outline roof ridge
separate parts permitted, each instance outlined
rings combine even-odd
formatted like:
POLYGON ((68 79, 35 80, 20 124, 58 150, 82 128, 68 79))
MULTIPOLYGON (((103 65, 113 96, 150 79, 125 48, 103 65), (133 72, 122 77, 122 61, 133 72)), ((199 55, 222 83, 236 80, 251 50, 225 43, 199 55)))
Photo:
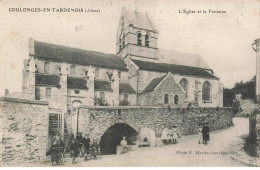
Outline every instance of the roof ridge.
POLYGON ((138 61, 142 62, 146 62, 158 64, 164 64, 169 65, 180 66, 185 67, 196 68, 200 69, 205 70, 204 68, 197 67, 182 65, 175 64, 167 63, 159 62, 155 62, 145 61, 137 60, 131 59, 133 60, 138 62, 138 61))
POLYGON ((79 48, 68 46, 59 44, 44 42, 35 40, 35 42, 44 44, 48 45, 52 45, 60 47, 65 49, 72 50, 78 50, 88 52, 92 52, 102 54, 106 54, 116 56, 115 54, 108 53, 96 51, 90 50, 79 48))

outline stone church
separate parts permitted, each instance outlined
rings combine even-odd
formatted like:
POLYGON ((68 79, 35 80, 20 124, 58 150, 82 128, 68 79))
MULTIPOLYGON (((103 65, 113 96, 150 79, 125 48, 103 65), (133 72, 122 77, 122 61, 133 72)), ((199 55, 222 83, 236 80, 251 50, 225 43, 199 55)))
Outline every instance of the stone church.
POLYGON ((159 33, 148 13, 143 13, 135 11, 129 11, 123 7, 116 37, 116 54, 110 54, 74 48, 37 41, 29 39, 29 60, 24 60, 23 81, 23 93, 29 98, 39 100, 47 100, 55 108, 61 108, 68 109, 65 107, 80 105, 95 106, 99 105, 104 106, 133 105, 169 105, 173 107, 184 107, 191 105, 202 107, 223 107, 223 87, 218 77, 215 76, 213 71, 200 56, 173 51, 159 49, 157 43, 159 37, 159 33), (171 64, 160 61, 166 56, 172 58, 174 62, 171 64))
MULTIPOLYGON (((129 10, 122 8, 116 39, 116 54, 110 54, 74 48, 37 41, 31 38, 29 40, 29 58, 24 60, 22 93, 11 93, 3 96, 2 104, 7 105, 6 100, 18 102, 16 107, 10 104, 6 110, 6 116, 10 113, 17 114, 21 112, 21 123, 24 124, 24 116, 35 121, 35 129, 42 131, 34 135, 43 134, 40 138, 47 141, 47 150, 50 148, 53 136, 59 132, 64 140, 66 134, 76 134, 80 132, 85 132, 100 139, 107 128, 112 127, 117 121, 133 127, 138 131, 142 126, 155 130, 157 135, 161 133, 162 125, 170 121, 164 115, 173 116, 172 121, 179 122, 193 125, 182 129, 185 134, 192 134, 194 125, 194 115, 206 112, 205 115, 210 115, 215 129, 223 128, 223 125, 230 125, 231 117, 224 114, 217 114, 221 112, 229 112, 223 108, 220 112, 219 107, 223 107, 223 85, 215 75, 213 71, 201 57, 197 55, 168 50, 158 49, 158 44, 159 33, 149 14, 129 10), (188 107, 196 107, 197 111, 191 111, 188 107), (213 112, 212 107, 216 108, 213 114, 207 114, 213 112), (30 104, 38 105, 33 108, 30 104), (184 114, 186 108, 188 114, 184 114), (191 116, 190 119, 184 116, 191 116), (39 124, 43 124, 40 129, 39 124), (34 115, 31 119, 30 114, 34 115), (164 117, 159 114, 163 113, 164 117)), ((46 150, 43 142, 42 147, 43 156, 46 150)))

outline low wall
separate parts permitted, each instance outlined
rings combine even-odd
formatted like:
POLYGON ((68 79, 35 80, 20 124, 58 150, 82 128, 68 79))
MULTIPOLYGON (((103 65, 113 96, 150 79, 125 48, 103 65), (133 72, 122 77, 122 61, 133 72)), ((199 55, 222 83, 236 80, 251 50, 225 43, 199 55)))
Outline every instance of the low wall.
POLYGON ((232 120, 233 116, 232 109, 230 108, 189 108, 191 109, 183 108, 152 107, 146 107, 142 106, 138 107, 131 106, 125 107, 90 107, 80 106, 78 109, 79 116, 78 119, 78 131, 84 133, 90 134, 90 138, 94 139, 96 138, 100 140, 102 136, 108 128, 117 123, 125 123, 132 127, 139 133, 141 128, 149 128, 154 130, 157 137, 160 137, 165 124, 168 125, 176 124, 183 135, 187 135, 194 134, 198 132, 198 126, 199 122, 204 121, 208 121, 210 126, 210 131, 222 129, 232 126, 233 124, 232 120))
POLYGON ((1 147, 0 145, 1 153, 1 165, 4 166, 26 165, 26 163, 31 162, 38 161, 42 157, 46 157, 46 151, 48 132, 48 102, 26 100, 22 99, 4 98, 0 98, 0 121, 1 125, 0 127, 1 135, 0 133, 1 147))

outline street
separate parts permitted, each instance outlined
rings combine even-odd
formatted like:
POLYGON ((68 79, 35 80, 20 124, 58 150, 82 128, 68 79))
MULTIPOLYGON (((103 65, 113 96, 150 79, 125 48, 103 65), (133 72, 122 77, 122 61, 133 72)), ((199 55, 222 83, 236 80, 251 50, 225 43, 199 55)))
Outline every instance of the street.
MULTIPOLYGON (((234 126, 227 129, 210 133, 210 140, 208 145, 198 144, 198 139, 197 135, 184 136, 175 144, 159 147, 151 148, 153 147, 146 148, 142 148, 138 150, 125 154, 119 155, 105 155, 100 158, 96 160, 90 160, 86 162, 80 160, 75 166, 93 166, 98 167, 103 166, 107 167, 108 166, 244 166, 230 159, 230 154, 232 154, 232 147, 229 147, 231 143, 239 139, 239 137, 248 133, 248 119, 242 118, 233 118, 234 126)), ((71 161, 65 163, 65 166, 71 166, 71 161)))

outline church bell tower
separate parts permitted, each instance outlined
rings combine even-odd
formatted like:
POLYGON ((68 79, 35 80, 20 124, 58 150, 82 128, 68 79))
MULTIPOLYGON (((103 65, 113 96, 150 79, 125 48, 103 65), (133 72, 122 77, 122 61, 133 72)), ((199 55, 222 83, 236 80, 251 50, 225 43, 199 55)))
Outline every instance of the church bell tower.
POLYGON ((148 13, 143 13, 135 11, 129 11, 125 8, 122 8, 122 11, 118 28, 116 43, 116 52, 118 56, 125 60, 128 57, 136 59, 147 59, 158 60, 157 52, 158 50, 157 44, 158 38, 158 32, 153 23, 148 13))

